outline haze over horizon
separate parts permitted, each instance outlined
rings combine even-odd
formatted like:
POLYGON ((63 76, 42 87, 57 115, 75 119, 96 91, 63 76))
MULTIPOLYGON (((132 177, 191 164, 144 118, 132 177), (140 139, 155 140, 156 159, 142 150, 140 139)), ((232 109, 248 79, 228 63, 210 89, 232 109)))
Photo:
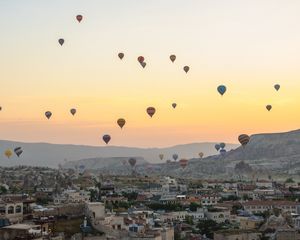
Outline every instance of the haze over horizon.
POLYGON ((226 1, 187 0, 143 1, 131 0, 119 2, 94 0, 88 1, 72 0, 43 2, 34 0, 24 2, 10 1, 0 1, 0 27, 2 31, 0 42, 1 59, 0 118, 1 139, 16 141, 103 146, 102 135, 107 133, 112 136, 110 146, 163 147, 196 142, 223 142, 238 143, 237 136, 242 133, 250 134, 287 131, 299 128, 300 117, 299 82, 300 31, 298 27, 300 20, 300 2, 295 0, 287 2, 282 0, 248 1, 230 0, 226 1), (136 60, 139 55, 143 55, 147 63, 146 69, 142 69, 136 60), (227 92, 221 97, 215 89, 221 84, 227 85, 227 92), (145 112, 148 106, 155 106, 157 111, 152 119, 145 112), (123 131, 118 127, 116 122, 121 116, 127 121, 123 131), (48 110, 52 111, 53 117, 48 121, 43 114, 48 110), (79 24, 75 18, 76 14, 83 14, 83 21, 79 24), (173 64, 169 59, 169 54, 176 54, 177 58, 173 64), (73 117, 68 111, 74 106, 78 113, 73 117), (125 57, 121 62, 116 55, 124 51, 125 57), (60 37, 65 39, 65 44, 61 47, 57 41, 60 37), (186 64, 191 67, 187 75, 182 69, 186 64), (272 86, 278 83, 282 88, 277 92, 272 86), (270 103, 274 108, 269 112, 264 107, 270 103), (177 109, 170 107, 173 102, 177 103, 177 109))

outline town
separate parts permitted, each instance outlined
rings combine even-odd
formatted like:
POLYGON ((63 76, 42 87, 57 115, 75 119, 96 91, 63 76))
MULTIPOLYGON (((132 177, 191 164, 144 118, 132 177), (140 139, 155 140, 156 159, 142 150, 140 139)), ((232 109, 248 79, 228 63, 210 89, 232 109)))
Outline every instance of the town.
POLYGON ((300 185, 290 177, 281 182, 272 178, 245 180, 215 180, 174 178, 166 176, 139 176, 135 175, 117 176, 100 174, 95 171, 75 169, 53 169, 45 167, 16 166, 7 168, 0 168, 0 239, 6 240, 21 239, 77 240, 86 239, 171 240, 185 239, 190 240, 254 240, 281 239, 300 240, 300 185))

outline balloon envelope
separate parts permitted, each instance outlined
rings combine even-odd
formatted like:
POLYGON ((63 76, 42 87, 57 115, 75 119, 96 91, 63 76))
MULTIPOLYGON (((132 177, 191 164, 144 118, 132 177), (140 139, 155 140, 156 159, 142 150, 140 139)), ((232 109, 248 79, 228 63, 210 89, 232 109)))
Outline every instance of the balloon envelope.
POLYGON ((138 60, 139 63, 143 63, 144 61, 144 57, 143 56, 139 56, 137 60, 138 60))
POLYGON ((186 159, 180 159, 179 163, 180 165, 183 169, 187 166, 188 162, 188 160, 186 159))
POLYGON ((170 59, 173 63, 176 59, 176 55, 172 55, 174 54, 170 55, 170 59))
POLYGON ((107 135, 103 135, 103 140, 107 145, 111 139, 110 135, 106 134, 107 135))
POLYGON ((122 129, 126 122, 125 119, 121 118, 117 120, 117 123, 120 127, 122 129))
POLYGON ((189 67, 189 66, 184 66, 183 69, 187 74, 190 68, 189 67))
POLYGON ((216 143, 215 148, 218 152, 220 148, 220 146, 221 145, 217 144, 216 143))
POLYGON ((200 152, 199 155, 200 158, 202 159, 204 155, 204 153, 202 152, 200 152))
POLYGON ((279 84, 275 84, 274 87, 277 92, 280 88, 280 85, 279 84))
POLYGON ((83 17, 82 15, 77 15, 76 18, 79 23, 82 21, 83 17))
POLYGON ((50 119, 52 115, 53 114, 49 111, 47 111, 46 110, 45 115, 47 118, 48 119, 50 119))
POLYGON ((222 143, 219 144, 221 149, 224 149, 225 148, 226 144, 222 142, 222 143))
POLYGON ((7 158, 10 158, 12 155, 12 151, 9 149, 7 149, 7 151, 6 149, 4 153, 7 158))
POLYGON ((140 63, 143 68, 145 68, 147 64, 145 63, 147 62, 143 62, 141 63, 140 63))
POLYGON ((246 134, 242 134, 240 135, 239 135, 238 139, 241 145, 243 146, 247 145, 250 140, 250 137, 246 134))
POLYGON ((76 110, 77 109, 73 108, 71 110, 70 108, 70 113, 74 116, 76 114, 76 110))
POLYGON ((134 167, 136 163, 136 159, 134 158, 130 158, 128 161, 131 167, 134 167))
POLYGON ((20 148, 22 147, 18 147, 14 149, 15 154, 19 157, 23 152, 24 151, 20 148))
POLYGON ((173 154, 172 156, 175 162, 178 158, 178 154, 173 154))
POLYGON ((122 60, 124 56, 124 53, 118 53, 118 57, 122 60))
POLYGON ((164 154, 159 154, 160 161, 161 160, 163 160, 164 156, 164 154))
POLYGON ((177 105, 176 103, 172 103, 172 107, 175 109, 177 105))
POLYGON ((267 105, 266 108, 269 112, 272 108, 272 106, 271 105, 267 105))
POLYGON ((62 46, 64 43, 65 42, 64 39, 63 40, 62 38, 58 40, 59 44, 62 46))
POLYGON ((151 117, 155 114, 156 110, 154 107, 148 107, 146 111, 147 111, 148 115, 151 117))
POLYGON ((221 95, 225 95, 223 94, 225 93, 227 89, 226 87, 227 86, 222 85, 218 86, 217 90, 221 95))

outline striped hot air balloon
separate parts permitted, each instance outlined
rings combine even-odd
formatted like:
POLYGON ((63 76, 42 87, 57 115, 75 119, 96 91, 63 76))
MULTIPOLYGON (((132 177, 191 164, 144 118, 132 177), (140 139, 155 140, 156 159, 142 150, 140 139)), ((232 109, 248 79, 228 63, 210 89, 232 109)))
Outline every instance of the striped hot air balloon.
POLYGON ((250 137, 246 134, 241 134, 240 136, 239 134, 238 140, 242 146, 246 146, 249 142, 250 141, 250 137))

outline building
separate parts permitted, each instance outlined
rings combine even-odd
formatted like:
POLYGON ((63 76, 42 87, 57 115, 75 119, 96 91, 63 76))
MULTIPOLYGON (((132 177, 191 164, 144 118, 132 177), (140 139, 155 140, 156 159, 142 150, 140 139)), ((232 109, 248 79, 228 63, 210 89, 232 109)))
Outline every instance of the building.
POLYGON ((0 218, 4 218, 9 220, 11 224, 12 223, 18 223, 22 221, 23 219, 23 202, 18 202, 20 201, 14 202, 16 201, 11 201, 7 199, 8 200, 3 201, 3 199, 0 203, 0 218))
POLYGON ((274 209, 280 209, 282 212, 299 213, 300 205, 300 203, 289 201, 276 201, 268 200, 270 201, 265 201, 253 200, 255 201, 250 201, 242 203, 245 210, 252 213, 257 213, 266 211, 274 209))
POLYGON ((261 233, 255 230, 226 230, 224 231, 219 231, 215 233, 214 234, 214 240, 260 240, 261 238, 261 233))

